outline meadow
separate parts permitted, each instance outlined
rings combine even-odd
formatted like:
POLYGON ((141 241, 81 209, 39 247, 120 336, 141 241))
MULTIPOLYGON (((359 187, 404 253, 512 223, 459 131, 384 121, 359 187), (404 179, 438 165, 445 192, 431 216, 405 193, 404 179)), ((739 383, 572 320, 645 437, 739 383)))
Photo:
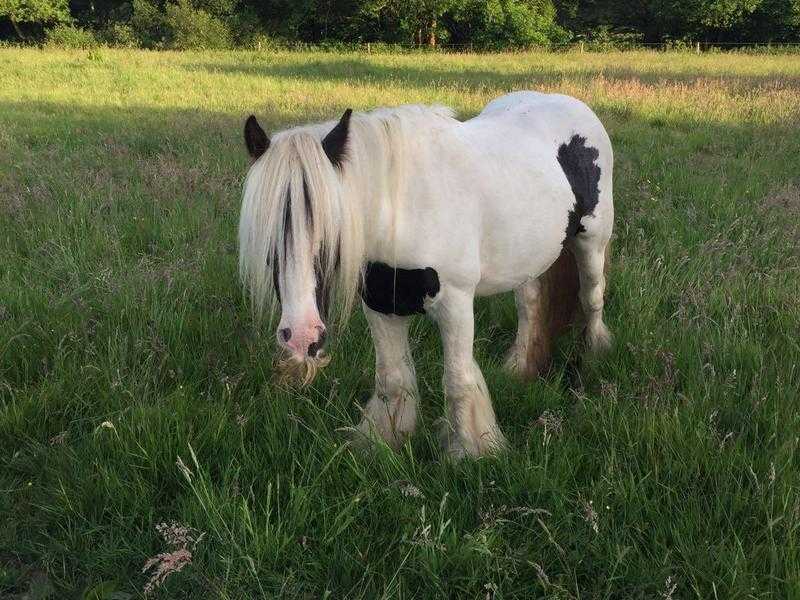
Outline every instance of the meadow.
POLYGON ((148 558, 182 551, 183 565, 148 596, 168 598, 800 598, 800 416, 800 61, 797 57, 648 52, 495 54, 177 53, 100 49, 88 51, 1 49, 0 65, 0 598, 140 598, 159 563, 142 573, 148 558), (516 88, 571 93, 594 107, 615 143, 617 218, 606 307, 616 346, 602 361, 582 361, 577 332, 561 341, 551 374, 530 384, 507 377, 500 364, 516 328, 511 296, 479 301, 476 352, 511 448, 499 457, 451 462, 440 453, 433 423, 444 412, 439 341, 435 325, 418 318, 411 330, 422 398, 422 426, 402 451, 356 452, 341 429, 353 426, 372 387, 373 349, 361 314, 331 339, 333 362, 306 390, 289 389, 273 383, 273 326, 255 326, 237 280, 237 229, 241 184, 249 163, 240 132, 250 112, 271 129, 336 117, 344 110, 414 102, 447 104, 467 119, 495 96, 516 88), (174 523, 184 528, 164 538, 155 526, 174 523))

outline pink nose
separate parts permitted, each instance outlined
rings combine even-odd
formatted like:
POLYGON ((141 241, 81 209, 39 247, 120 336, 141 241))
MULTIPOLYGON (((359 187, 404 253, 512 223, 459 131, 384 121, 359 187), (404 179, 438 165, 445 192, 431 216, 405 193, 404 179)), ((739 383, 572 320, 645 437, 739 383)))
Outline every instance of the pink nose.
POLYGON ((295 355, 303 357, 307 356, 312 357, 316 357, 324 345, 326 334, 324 325, 321 324, 308 327, 285 327, 279 328, 277 337, 280 344, 289 350, 295 355))

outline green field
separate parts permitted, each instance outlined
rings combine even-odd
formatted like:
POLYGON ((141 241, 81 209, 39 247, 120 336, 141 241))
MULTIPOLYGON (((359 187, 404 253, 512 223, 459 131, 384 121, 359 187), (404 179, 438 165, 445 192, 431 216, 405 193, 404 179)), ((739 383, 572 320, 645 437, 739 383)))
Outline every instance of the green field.
POLYGON ((174 521, 195 529, 191 563, 151 594, 163 598, 720 598, 800 598, 800 417, 800 61, 797 57, 639 52, 622 54, 374 55, 303 53, 182 53, 99 50, 78 52, 3 49, 0 60, 0 598, 139 598, 152 572, 141 573, 147 559, 170 550, 154 526, 174 521), (255 329, 237 279, 237 228, 241 183, 249 163, 241 137, 242 120, 253 111, 270 128, 339 116, 343 110, 413 102, 443 102, 469 118, 494 96, 522 88, 568 93, 588 102, 604 121, 615 146, 617 220, 606 312, 617 348, 598 363, 581 362, 576 334, 560 343, 552 375, 531 385, 512 380, 499 367, 516 328, 511 296, 479 301, 476 352, 512 449, 496 458, 450 462, 439 451, 433 421, 443 414, 441 355, 435 326, 420 318, 411 337, 423 399, 421 428, 401 453, 353 451, 340 429, 355 424, 372 384, 373 349, 361 314, 332 342, 333 362, 309 389, 282 390, 272 382, 273 328, 255 329))

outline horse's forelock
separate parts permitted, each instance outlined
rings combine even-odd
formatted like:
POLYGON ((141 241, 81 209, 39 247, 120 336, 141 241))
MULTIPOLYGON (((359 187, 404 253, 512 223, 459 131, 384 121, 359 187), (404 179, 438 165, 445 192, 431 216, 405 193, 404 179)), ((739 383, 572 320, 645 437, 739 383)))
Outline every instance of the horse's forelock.
MULTIPOLYGON (((266 307, 276 312, 278 300, 276 265, 284 265, 287 259, 313 265, 318 287, 318 301, 325 305, 329 297, 339 316, 347 316, 355 300, 362 258, 357 216, 342 196, 341 173, 329 161, 318 138, 309 130, 299 130, 277 136, 269 152, 269 160, 256 162, 248 175, 245 185, 240 227, 240 274, 251 295, 255 312, 260 315, 266 307), (271 264, 273 273, 265 275, 264 264, 271 264)), ((326 306, 319 306, 320 313, 326 306)))

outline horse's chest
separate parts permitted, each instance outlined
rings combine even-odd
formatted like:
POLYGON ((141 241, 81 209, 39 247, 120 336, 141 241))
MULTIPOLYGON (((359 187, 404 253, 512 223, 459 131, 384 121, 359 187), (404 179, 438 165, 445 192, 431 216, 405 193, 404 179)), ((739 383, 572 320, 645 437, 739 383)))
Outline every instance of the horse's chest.
POLYGON ((394 268, 384 263, 378 262, 369 262, 366 267, 361 292, 362 298, 368 307, 377 312, 402 316, 425 313, 424 302, 426 298, 432 298, 438 294, 440 289, 440 284, 437 271, 433 268, 411 269, 394 268))

